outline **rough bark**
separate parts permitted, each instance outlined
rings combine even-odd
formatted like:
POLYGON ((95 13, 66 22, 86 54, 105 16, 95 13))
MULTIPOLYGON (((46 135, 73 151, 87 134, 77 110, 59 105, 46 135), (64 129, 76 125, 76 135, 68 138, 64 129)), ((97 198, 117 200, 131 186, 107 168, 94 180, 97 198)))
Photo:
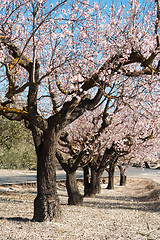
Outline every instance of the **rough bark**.
POLYGON ((63 169, 66 173, 66 184, 68 195, 68 204, 71 205, 78 205, 82 204, 83 200, 83 198, 79 191, 76 178, 76 169, 78 168, 72 168, 69 163, 67 165, 66 161, 65 163, 63 157, 60 151, 57 148, 56 155, 56 156, 63 169))
POLYGON ((114 189, 114 174, 115 168, 114 164, 110 164, 109 166, 108 175, 108 182, 107 189, 114 189))
POLYGON ((101 191, 100 176, 99 176, 94 168, 91 168, 91 187, 93 195, 94 194, 102 192, 101 191))
POLYGON ((68 195, 68 205, 81 205, 83 202, 83 197, 80 193, 78 187, 76 177, 76 171, 72 171, 74 172, 70 172, 66 173, 66 184, 68 195))
POLYGON ((52 130, 53 131, 49 131, 38 134, 34 131, 35 132, 32 131, 36 147, 37 159, 38 159, 37 164, 37 196, 34 201, 34 212, 33 221, 38 221, 40 222, 48 220, 51 221, 55 218, 59 217, 61 212, 60 207, 59 199, 57 194, 56 183, 56 175, 55 154, 56 136, 56 132, 52 130))

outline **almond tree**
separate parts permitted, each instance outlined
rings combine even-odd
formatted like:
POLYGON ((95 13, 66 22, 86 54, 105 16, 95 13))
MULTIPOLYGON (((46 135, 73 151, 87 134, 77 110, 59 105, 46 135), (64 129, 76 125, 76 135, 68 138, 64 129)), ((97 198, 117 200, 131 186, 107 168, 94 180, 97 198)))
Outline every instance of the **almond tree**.
MULTIPOLYGON (((105 110, 109 110, 109 114, 106 111, 100 114, 100 110, 96 109, 96 111, 91 114, 83 114, 83 116, 76 120, 68 130, 71 137, 69 142, 68 138, 68 147, 72 149, 68 152, 72 158, 73 163, 75 161, 72 152, 76 151, 76 154, 82 152, 82 145, 84 156, 79 160, 78 164, 84 168, 84 188, 85 196, 93 196, 100 191, 100 178, 105 169, 108 171, 109 177, 108 189, 114 189, 114 175, 115 167, 118 166, 120 170, 120 177, 121 175, 120 185, 124 185, 126 181, 126 178, 124 174, 127 167, 137 162, 143 164, 144 162, 155 161, 157 152, 160 146, 159 139, 159 106, 155 107, 155 98, 153 102, 150 101, 150 107, 147 108, 148 114, 144 115, 139 112, 134 111, 122 104, 115 109, 113 105, 106 104, 105 110), (91 180, 89 176, 89 167, 91 170, 91 180), (110 113, 112 109, 114 113, 110 113), (105 112, 105 118, 103 117, 105 112)), ((67 144, 63 146, 67 147, 67 144)))
MULTIPOLYGON (((87 110, 92 110, 105 99, 110 99, 116 102, 120 101, 132 108, 137 107, 132 105, 132 97, 137 95, 137 102, 147 103, 149 97, 153 96, 159 87, 158 75, 159 71, 159 37, 158 33, 159 23, 159 1, 151 2, 150 6, 143 4, 139 5, 137 1, 129 1, 128 7, 129 11, 122 6, 117 9, 112 5, 110 9, 104 6, 103 10, 96 2, 90 5, 88 1, 75 1, 65 0, 53 5, 41 0, 16 1, 1 1, 0 26, 0 64, 1 69, 0 108, 0 114, 11 120, 24 121, 26 127, 32 131, 37 157, 37 196, 34 202, 34 221, 40 221, 51 220, 60 215, 59 199, 56 190, 56 179, 55 164, 57 143, 64 128, 80 116, 87 110)), ((141 106, 144 114, 147 106, 141 106)))
MULTIPOLYGON (((34 215, 33 219, 37 221, 51 220, 60 215, 59 199, 56 190, 55 160, 56 146, 60 133, 65 126, 73 121, 87 109, 94 107, 100 100, 103 94, 101 90, 98 90, 93 97, 83 92, 93 87, 90 77, 87 83, 82 79, 82 91, 74 86, 79 84, 78 67, 76 64, 81 59, 84 48, 87 55, 86 35, 84 35, 87 27, 83 29, 83 24, 91 23, 93 19, 88 19, 89 12, 88 7, 84 2, 82 12, 77 9, 81 3, 76 4, 72 7, 72 3, 62 8, 67 1, 63 1, 56 5, 47 7, 44 2, 21 1, 19 2, 6 2, 2 3, 3 11, 1 29, 1 66, 4 77, 2 80, 4 85, 2 89, 5 94, 5 98, 1 100, 1 105, 0 110, 1 114, 11 120, 25 121, 25 126, 31 129, 34 141, 38 161, 37 164, 37 196, 34 202, 34 215), (79 51, 79 40, 82 47, 79 51), (79 31, 77 35, 74 35, 74 31, 79 31), (87 14, 84 15, 85 9, 87 14), (71 81, 75 79, 75 83, 71 81)), ((88 45, 88 50, 92 46, 88 45)), ((88 52, 87 58, 90 53, 88 52)))
MULTIPOLYGON (((85 168, 92 159, 92 156, 95 148, 98 137, 102 134, 105 129, 110 123, 107 118, 107 112, 106 114, 108 104, 106 106, 103 111, 100 115, 103 117, 98 116, 98 119, 96 120, 97 124, 93 123, 97 130, 90 134, 89 129, 91 129, 92 125, 87 119, 89 117, 88 114, 84 114, 72 124, 72 126, 66 128, 65 131, 61 134, 59 142, 60 147, 61 148, 57 149, 56 155, 59 162, 66 173, 66 184, 68 195, 68 205, 77 205, 82 204, 83 198, 79 191, 76 179, 76 171, 79 167, 83 167, 84 170, 85 168), (101 120, 99 125, 98 120, 101 120), (85 132, 83 128, 83 127, 85 127, 85 132)), ((84 184, 86 187, 85 181, 88 179, 84 177, 84 184)), ((111 100, 108 99, 107 103, 111 100)))
POLYGON ((126 112, 124 108, 121 113, 122 115, 117 116, 112 122, 112 126, 108 126, 108 131, 105 137, 105 141, 107 141, 107 144, 111 143, 114 155, 113 160, 109 166, 107 170, 109 174, 109 178, 108 189, 113 189, 114 185, 113 183, 114 179, 114 171, 116 166, 118 166, 120 170, 120 185, 122 186, 126 184, 126 180, 125 171, 129 165, 133 165, 135 163, 141 163, 142 166, 145 163, 155 162, 159 147, 160 147, 159 137, 160 135, 159 128, 159 124, 157 125, 159 121, 159 110, 154 108, 154 104, 147 110, 152 113, 148 119, 147 116, 143 116, 134 112, 126 112))

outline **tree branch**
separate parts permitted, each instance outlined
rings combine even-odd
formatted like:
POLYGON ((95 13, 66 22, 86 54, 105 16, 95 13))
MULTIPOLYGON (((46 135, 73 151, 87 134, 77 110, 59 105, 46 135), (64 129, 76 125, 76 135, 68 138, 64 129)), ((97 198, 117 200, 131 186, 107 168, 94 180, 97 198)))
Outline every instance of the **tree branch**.
POLYGON ((28 112, 25 110, 20 110, 20 109, 5 107, 7 106, 3 107, 1 104, 0 106, 0 115, 2 115, 11 120, 19 120, 19 121, 24 119, 28 117, 28 112))
POLYGON ((0 38, 0 42, 4 44, 8 49, 10 52, 10 53, 16 61, 13 67, 13 68, 15 67, 17 63, 24 68, 29 72, 31 72, 32 64, 31 60, 28 58, 23 54, 22 53, 20 49, 16 46, 15 45, 12 41, 12 40, 9 39, 4 36, 1 35, 0 38))
POLYGON ((59 150, 56 150, 56 156, 59 162, 64 170, 64 171, 68 173, 70 171, 70 167, 65 163, 62 155, 59 150))

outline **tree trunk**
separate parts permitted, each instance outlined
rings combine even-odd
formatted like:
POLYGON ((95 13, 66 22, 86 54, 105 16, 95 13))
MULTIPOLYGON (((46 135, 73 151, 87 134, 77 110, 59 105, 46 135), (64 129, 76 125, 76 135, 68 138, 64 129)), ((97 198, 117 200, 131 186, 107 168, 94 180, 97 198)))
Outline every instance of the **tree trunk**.
POLYGON ((55 162, 56 156, 55 158, 56 148, 55 150, 56 144, 56 133, 53 129, 52 131, 43 132, 43 136, 41 133, 41 136, 36 133, 32 131, 34 140, 36 146, 37 160, 38 158, 37 165, 37 196, 34 201, 34 214, 33 221, 38 221, 40 222, 48 220, 51 221, 55 218, 59 217, 61 212, 60 210, 60 206, 59 199, 57 195, 56 180, 56 167, 55 162))
POLYGON ((91 169, 91 184, 92 194, 100 193, 101 191, 100 177, 97 173, 92 167, 91 169))
POLYGON ((120 165, 119 167, 118 165, 120 172, 120 186, 125 186, 126 184, 126 178, 127 178, 124 173, 125 173, 125 168, 124 168, 120 165))
POLYGON ((91 181, 90 183, 89 174, 89 168, 90 167, 86 166, 82 169, 84 169, 84 196, 87 197, 95 197, 96 193, 100 193, 101 189, 100 180, 100 178, 96 171, 92 168, 91 169, 91 181))
POLYGON ((150 167, 148 163, 149 162, 144 162, 146 168, 149 169, 150 169, 150 167))
POLYGON ((114 189, 114 174, 115 168, 114 164, 111 163, 109 166, 108 175, 109 173, 108 180, 108 184, 107 189, 114 189))
POLYGON ((121 173, 120 174, 120 186, 125 186, 126 184, 126 178, 127 178, 124 173, 125 172, 121 173))
POLYGON ((91 191, 91 186, 89 174, 89 167, 87 164, 84 168, 83 166, 84 178, 84 197, 90 197, 91 191))
POLYGON ((80 193, 78 187, 76 177, 76 171, 72 172, 66 173, 66 184, 68 195, 68 205, 81 205, 83 202, 83 197, 80 193))

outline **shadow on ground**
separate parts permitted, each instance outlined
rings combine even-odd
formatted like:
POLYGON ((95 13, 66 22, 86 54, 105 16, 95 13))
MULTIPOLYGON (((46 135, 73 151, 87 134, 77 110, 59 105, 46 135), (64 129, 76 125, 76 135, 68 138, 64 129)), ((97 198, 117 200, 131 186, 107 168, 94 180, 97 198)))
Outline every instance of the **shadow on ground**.
POLYGON ((96 196, 97 199, 101 199, 100 200, 99 202, 95 201, 87 201, 87 198, 84 199, 84 201, 83 206, 95 208, 114 209, 128 209, 132 211, 134 210, 136 211, 155 212, 159 212, 160 210, 160 201, 154 202, 156 201, 145 201, 145 198, 139 197, 130 197, 124 196, 126 197, 118 196, 96 196), (104 202, 103 200, 104 198, 104 202))
POLYGON ((10 217, 6 218, 0 217, 0 220, 15 221, 22 222, 27 222, 31 221, 31 219, 19 217, 10 217))

